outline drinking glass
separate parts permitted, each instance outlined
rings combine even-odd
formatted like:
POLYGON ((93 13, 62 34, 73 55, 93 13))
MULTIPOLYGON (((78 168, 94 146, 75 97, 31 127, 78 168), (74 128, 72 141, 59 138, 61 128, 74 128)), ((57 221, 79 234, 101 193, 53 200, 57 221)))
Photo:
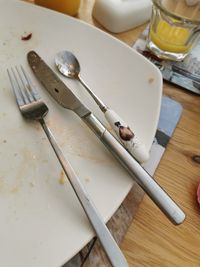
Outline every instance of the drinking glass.
POLYGON ((152 11, 152 17, 151 17, 149 33, 147 42, 147 46, 158 58, 178 61, 182 61, 193 47, 197 41, 200 35, 200 0, 152 0, 153 4, 152 11))

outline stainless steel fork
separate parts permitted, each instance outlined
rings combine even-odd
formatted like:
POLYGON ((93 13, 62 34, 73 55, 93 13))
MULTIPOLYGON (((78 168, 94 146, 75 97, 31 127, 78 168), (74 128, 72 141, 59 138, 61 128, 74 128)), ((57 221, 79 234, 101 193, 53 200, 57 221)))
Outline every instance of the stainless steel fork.
POLYGON ((28 76, 22 66, 20 68, 16 67, 11 69, 8 73, 12 88, 16 97, 17 103, 22 114, 26 119, 36 120, 40 123, 46 134, 62 167, 82 206, 106 253, 112 265, 116 267, 124 267, 128 266, 127 262, 123 254, 109 231, 95 206, 87 192, 81 183, 79 178, 75 173, 72 167, 63 154, 54 137, 44 120, 45 115, 48 113, 48 107, 42 100, 32 84, 28 76))

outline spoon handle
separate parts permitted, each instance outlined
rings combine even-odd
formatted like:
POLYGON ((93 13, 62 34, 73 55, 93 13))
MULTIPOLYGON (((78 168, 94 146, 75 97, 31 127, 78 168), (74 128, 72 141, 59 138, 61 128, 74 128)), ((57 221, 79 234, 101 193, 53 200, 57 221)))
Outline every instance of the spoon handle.
POLYGON ((117 135, 123 145, 133 156, 138 162, 142 163, 148 160, 149 156, 149 154, 145 146, 137 137, 134 133, 124 121, 112 110, 108 108, 106 112, 105 113, 105 117, 108 122, 117 135))
POLYGON ((127 123, 126 123, 120 118, 118 114, 106 106, 90 89, 86 83, 82 80, 80 76, 78 78, 80 82, 85 88, 87 91, 97 104, 104 114, 106 119, 111 127, 117 135, 120 141, 123 145, 132 155, 139 163, 143 163, 147 161, 149 157, 149 153, 144 144, 139 140, 135 134, 130 128, 127 123))

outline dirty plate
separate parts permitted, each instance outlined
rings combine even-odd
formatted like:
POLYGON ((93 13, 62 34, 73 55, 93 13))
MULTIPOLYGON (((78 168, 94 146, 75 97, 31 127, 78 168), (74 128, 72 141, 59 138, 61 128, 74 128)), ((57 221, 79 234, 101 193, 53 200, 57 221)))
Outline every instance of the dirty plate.
MULTIPOLYGON (((46 118, 48 124, 58 141, 64 153, 76 171, 106 222, 119 206, 127 194, 133 184, 133 180, 95 136, 77 116, 70 111, 62 108, 48 95, 33 75, 26 60, 27 51, 34 50, 55 70, 54 57, 57 52, 63 50, 71 50, 79 59, 82 69, 82 77, 98 96, 128 122, 132 128, 149 149, 152 143, 158 120, 160 108, 162 89, 162 80, 159 70, 143 57, 121 42, 107 34, 76 19, 20 1, 0 0, 0 30, 1 34, 0 53, 0 138, 1 145, 0 154, 0 209, 1 213, 0 228, 0 258, 1 266, 12 267, 45 267, 58 267, 62 265, 81 249, 92 237, 94 233, 71 187, 63 173, 55 155, 38 123, 25 121, 18 110, 7 76, 6 69, 16 65, 22 64, 29 73, 40 94, 48 105, 50 110, 46 118), (31 34, 30 38, 23 38, 31 34)), ((107 124, 102 114, 94 102, 78 82, 60 76, 65 82, 95 114, 103 123, 107 124)))

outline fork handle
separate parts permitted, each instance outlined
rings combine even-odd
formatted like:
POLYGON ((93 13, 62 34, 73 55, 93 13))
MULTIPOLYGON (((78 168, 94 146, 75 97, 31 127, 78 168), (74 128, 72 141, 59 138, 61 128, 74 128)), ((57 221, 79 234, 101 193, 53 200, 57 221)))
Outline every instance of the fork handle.
POLYGON ((95 206, 86 190, 85 190, 78 177, 75 173, 72 167, 63 154, 54 137, 50 130, 43 119, 39 120, 42 127, 45 132, 58 159, 65 173, 68 178, 70 183, 74 190, 82 206, 98 237, 113 267, 124 267, 128 266, 127 262, 124 256, 111 234, 104 222, 101 216, 95 206))
POLYGON ((177 225, 182 223, 185 218, 185 214, 178 206, 169 196, 143 168, 124 148, 116 139, 113 135, 109 133, 99 120, 91 113, 87 116, 82 118, 84 122, 88 125, 109 150, 119 161, 129 172, 130 174, 148 195, 151 199, 163 212, 173 223, 177 225))

